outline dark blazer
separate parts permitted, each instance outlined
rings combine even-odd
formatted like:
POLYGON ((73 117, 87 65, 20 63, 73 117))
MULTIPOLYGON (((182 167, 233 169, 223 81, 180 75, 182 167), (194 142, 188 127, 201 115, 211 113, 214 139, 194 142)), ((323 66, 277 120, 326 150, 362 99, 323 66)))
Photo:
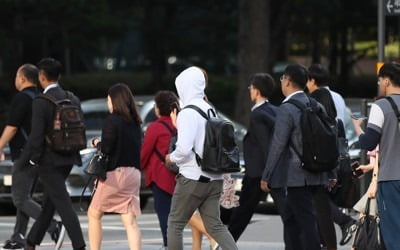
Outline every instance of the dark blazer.
POLYGON ((274 127, 276 113, 278 108, 268 102, 265 102, 260 106, 256 108, 251 112, 250 117, 250 123, 247 132, 243 141, 243 146, 246 174, 251 177, 261 177, 263 171, 265 167, 269 149, 274 127))
POLYGON ((100 146, 102 152, 108 154, 110 158, 107 170, 110 171, 121 166, 126 166, 135 167, 140 170, 140 159, 141 137, 141 128, 139 123, 125 120, 121 115, 112 113, 108 116, 104 122, 102 130, 102 137, 100 146))
MULTIPOLYGON (((32 107, 32 117, 31 132, 29 136, 26 148, 23 153, 23 158, 32 161, 40 166, 64 166, 76 164, 80 165, 82 164, 80 155, 78 150, 76 153, 70 155, 60 154, 51 150, 46 142, 45 137, 52 129, 54 116, 55 105, 48 100, 38 97, 33 100, 32 107)), ((65 99, 67 96, 66 91, 59 87, 48 89, 47 94, 52 96, 57 100, 65 99)), ((72 95, 71 102, 80 106, 80 100, 74 95, 72 95)))
MULTIPOLYGON (((328 184, 328 179, 332 179, 336 178, 335 171, 319 173, 313 173, 303 169, 301 166, 301 160, 292 147, 296 147, 297 152, 302 152, 302 136, 300 124, 301 111, 297 107, 289 103, 285 102, 281 104, 280 109, 276 118, 274 134, 272 140, 266 166, 263 174, 262 179, 268 182, 272 188, 286 187, 299 187, 328 184)), ((301 92, 296 94, 291 97, 292 98, 306 104, 309 100, 305 93, 301 92)))

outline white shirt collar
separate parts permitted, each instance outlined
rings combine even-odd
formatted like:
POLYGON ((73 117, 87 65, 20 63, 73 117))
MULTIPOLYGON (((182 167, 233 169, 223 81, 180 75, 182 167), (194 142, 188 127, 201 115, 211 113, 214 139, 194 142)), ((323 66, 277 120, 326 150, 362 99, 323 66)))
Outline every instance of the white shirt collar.
POLYGON ((287 96, 282 103, 287 101, 293 96, 296 94, 304 92, 305 91, 299 90, 297 91, 296 91, 287 96))
POLYGON ((259 107, 265 103, 266 102, 268 102, 268 100, 265 100, 255 103, 251 109, 251 111, 255 111, 253 110, 259 107))
POLYGON ((49 90, 53 88, 55 88, 59 86, 59 84, 57 83, 53 83, 55 84, 52 84, 48 86, 44 89, 43 93, 45 93, 49 90))
POLYGON ((324 88, 330 91, 330 90, 329 86, 323 86, 323 88, 324 88))

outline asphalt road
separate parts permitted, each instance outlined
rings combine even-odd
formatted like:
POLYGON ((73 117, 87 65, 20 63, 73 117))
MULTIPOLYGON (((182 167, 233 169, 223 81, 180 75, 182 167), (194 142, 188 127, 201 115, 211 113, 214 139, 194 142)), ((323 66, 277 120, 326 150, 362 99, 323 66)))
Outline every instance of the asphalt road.
MULTIPOLYGON (((280 250, 284 248, 282 236, 282 224, 278 215, 255 214, 250 224, 238 242, 239 249, 252 250, 280 250)), ((141 230, 142 238, 142 250, 157 250, 161 248, 162 240, 157 218, 152 209, 151 210, 152 203, 150 202, 142 215, 138 217, 138 223, 141 230)), ((102 249, 109 250, 124 250, 128 249, 125 231, 118 215, 109 214, 104 216, 103 221, 103 245, 102 249)), ((9 237, 14 225, 15 220, 14 216, 2 216, 0 219, 0 242, 4 242, 9 237)), ((191 249, 191 235, 190 228, 185 228, 184 235, 185 250, 191 249)), ((86 214, 80 213, 79 217, 86 241, 87 239, 87 228, 88 226, 86 214)), ((47 234, 41 246, 36 248, 39 249, 54 249, 54 244, 47 234)), ((72 249, 68 236, 66 236, 62 249, 72 249)), ((208 241, 205 237, 203 240, 203 249, 209 249, 209 245, 208 241)), ((350 249, 350 244, 337 249, 350 249)), ((337 231, 338 239, 341 235, 340 230, 337 231)))

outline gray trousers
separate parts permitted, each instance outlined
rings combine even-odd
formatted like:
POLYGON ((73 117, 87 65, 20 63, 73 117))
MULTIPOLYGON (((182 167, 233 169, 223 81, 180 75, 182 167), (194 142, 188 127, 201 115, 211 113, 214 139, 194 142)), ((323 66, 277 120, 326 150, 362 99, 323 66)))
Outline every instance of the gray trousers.
POLYGON ((194 212, 198 209, 204 223, 206 230, 215 240, 220 246, 222 250, 234 250, 238 249, 232 236, 220 220, 220 208, 219 201, 222 189, 223 180, 218 180, 205 183, 189 179, 179 174, 177 176, 177 181, 172 199, 171 210, 168 219, 168 249, 175 250, 183 250, 183 230, 194 212))
MULTIPOLYGON (((30 217, 36 220, 39 216, 41 212, 41 206, 37 202, 32 199, 32 191, 34 190, 34 186, 38 178, 38 172, 36 167, 32 167, 22 159, 19 159, 14 162, 12 176, 12 196, 13 202, 17 210, 16 219, 16 223, 14 229, 14 235, 19 234, 25 236, 27 229, 28 222, 30 217)), ((55 224, 53 220, 48 231, 50 232, 55 230, 55 224)))

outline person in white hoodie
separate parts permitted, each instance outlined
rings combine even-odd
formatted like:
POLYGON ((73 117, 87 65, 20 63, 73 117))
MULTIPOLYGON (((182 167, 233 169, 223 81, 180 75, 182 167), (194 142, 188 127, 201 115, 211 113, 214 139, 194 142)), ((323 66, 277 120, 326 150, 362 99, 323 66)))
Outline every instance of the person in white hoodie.
POLYGON ((166 156, 166 164, 176 163, 179 168, 179 172, 177 176, 177 181, 173 195, 170 213, 168 219, 168 248, 175 250, 183 250, 183 229, 197 208, 202 218, 207 232, 212 236, 222 249, 231 250, 238 249, 233 238, 221 221, 220 217, 219 200, 221 195, 223 180, 222 174, 214 174, 202 171, 196 160, 195 153, 203 158, 203 148, 205 136, 205 127, 206 121, 196 110, 184 107, 188 105, 194 105, 206 112, 213 107, 204 100, 205 95, 204 91, 206 84, 206 79, 203 70, 197 67, 190 67, 178 75, 175 82, 176 89, 181 100, 183 109, 179 113, 177 117, 177 125, 178 137, 175 150, 170 154, 166 156))

